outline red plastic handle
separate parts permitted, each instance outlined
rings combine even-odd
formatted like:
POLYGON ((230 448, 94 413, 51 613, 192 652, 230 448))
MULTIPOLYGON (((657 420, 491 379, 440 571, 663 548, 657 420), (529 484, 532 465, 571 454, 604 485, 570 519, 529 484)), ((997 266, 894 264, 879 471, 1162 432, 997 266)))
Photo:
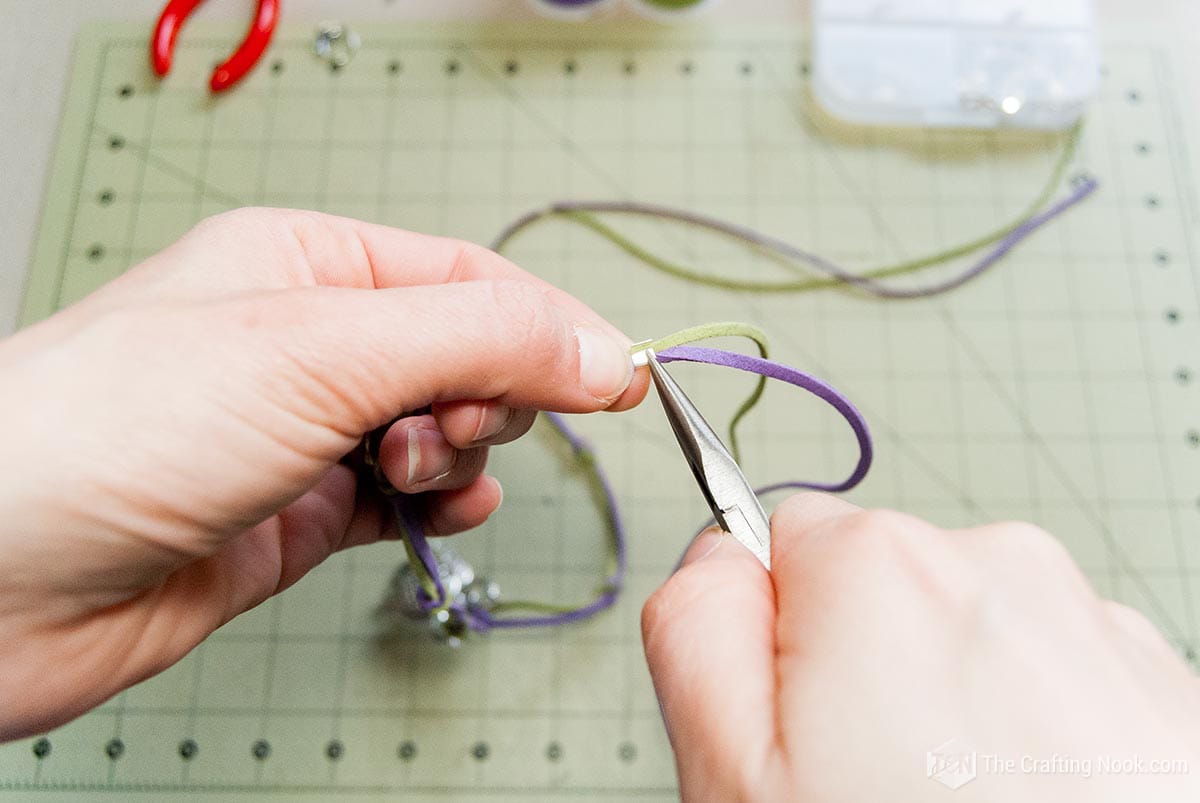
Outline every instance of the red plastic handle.
MULTIPOLYGON (((259 0, 256 12, 249 31, 243 41, 229 58, 215 69, 210 82, 212 92, 220 92, 235 84, 249 72, 258 61, 268 45, 278 20, 280 0, 259 0)), ((151 62, 155 73, 160 76, 166 75, 171 66, 176 39, 185 20, 203 0, 170 0, 160 16, 151 39, 151 62)))

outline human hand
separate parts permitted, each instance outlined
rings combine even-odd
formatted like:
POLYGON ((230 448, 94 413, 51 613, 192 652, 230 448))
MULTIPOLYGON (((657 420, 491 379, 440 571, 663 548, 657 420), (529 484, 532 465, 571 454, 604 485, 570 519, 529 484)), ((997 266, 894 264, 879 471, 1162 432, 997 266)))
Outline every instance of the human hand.
POLYGON ((862 510, 831 496, 804 493, 785 501, 772 517, 772 570, 769 575, 749 551, 709 529, 690 547, 684 566, 649 600, 642 615, 645 648, 677 762, 682 794, 686 800, 958 801, 1200 801, 1200 684, 1149 622, 1130 608, 1098 598, 1058 542, 1032 525, 1008 523, 950 532, 903 514, 862 510), (975 749, 978 779, 953 792, 927 777, 927 754, 954 738, 975 749), (1142 760, 1142 774, 1103 774, 1099 760, 1142 760), (1188 762, 1189 773, 1149 774, 1154 760, 1188 762), (1036 760, 1056 761, 1057 772, 1037 772, 1036 760), (1085 758, 1093 776, 1083 777, 1085 758))
POLYGON ((406 417, 390 427, 380 446, 381 469, 400 491, 422 494, 428 527, 440 535, 479 525, 501 501, 499 484, 482 474, 488 447, 523 435, 539 409, 574 412, 627 408, 645 395, 646 377, 634 379, 626 338, 579 302, 480 247, 307 212, 242 210, 205 221, 184 238, 78 304, 0 344, 0 420, 5 453, 0 482, 0 740, 42 730, 65 721, 179 659, 217 627, 291 584, 335 550, 385 537, 390 522, 376 496, 357 492, 355 473, 338 462, 369 432, 401 414, 431 406, 431 414, 406 417))

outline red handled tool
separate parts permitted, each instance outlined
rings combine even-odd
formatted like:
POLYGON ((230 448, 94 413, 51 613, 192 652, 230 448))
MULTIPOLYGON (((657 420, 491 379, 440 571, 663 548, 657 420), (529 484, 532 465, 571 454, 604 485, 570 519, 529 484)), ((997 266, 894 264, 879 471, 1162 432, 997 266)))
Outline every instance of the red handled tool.
MULTIPOLYGON (((214 93, 223 91, 241 80, 255 65, 268 45, 278 20, 280 0, 258 0, 257 9, 250 29, 246 37, 229 59, 215 69, 210 82, 210 88, 214 93)), ((166 75, 171 66, 176 38, 185 20, 203 0, 169 0, 158 21, 151 40, 151 59, 154 71, 160 76, 166 75)))

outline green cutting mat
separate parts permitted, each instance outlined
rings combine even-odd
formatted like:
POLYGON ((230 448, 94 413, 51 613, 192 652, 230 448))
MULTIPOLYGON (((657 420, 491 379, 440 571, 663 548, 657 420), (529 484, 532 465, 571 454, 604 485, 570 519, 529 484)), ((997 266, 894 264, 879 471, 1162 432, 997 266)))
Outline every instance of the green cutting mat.
MULTIPOLYGON (((26 323, 51 314, 175 239, 203 216, 248 203, 309 207, 486 242, 514 217, 557 198, 631 198, 681 206, 745 222, 856 267, 917 255, 991 229, 1036 196, 1062 143, 1053 136, 858 131, 835 126, 811 108, 799 31, 389 26, 359 25, 365 44, 351 66, 335 73, 312 55, 310 29, 283 30, 262 67, 236 92, 210 99, 205 76, 238 37, 232 29, 188 28, 171 78, 160 85, 147 73, 145 27, 95 27, 81 36, 24 309, 26 323)), ((1104 87, 1089 117, 1072 172, 1098 176, 1102 189, 977 282, 934 301, 874 302, 843 293, 761 297, 689 286, 649 271, 585 231, 552 221, 518 240, 509 254, 522 265, 579 295, 639 339, 714 319, 755 321, 774 335, 778 357, 832 380, 865 410, 878 440, 878 462, 854 501, 902 508, 953 526, 1004 518, 1032 519, 1058 534, 1103 593, 1142 608, 1192 661, 1200 644, 1200 398, 1195 377, 1200 330, 1185 134, 1167 55, 1153 48, 1109 43, 1104 87)), ((392 626, 376 611, 401 550, 388 544, 338 556, 276 600, 224 627, 177 666, 46 737, 0 747, 0 791, 162 797, 191 790, 332 797, 334 793, 501 799, 581 796, 634 800, 674 796, 672 761, 639 647, 639 604, 663 580, 704 508, 657 409, 642 410, 580 421, 612 476, 630 528, 631 581, 617 609, 581 626, 546 633, 498 633, 454 651, 392 626)), ((504 510, 478 534, 460 540, 463 550, 511 596, 543 590, 566 601, 586 596, 600 566, 600 524, 585 495, 537 439, 497 450, 493 467, 507 486, 504 510)), ((850 434, 820 405, 774 387, 746 430, 747 470, 754 480, 843 477, 855 459, 850 434)), ((751 275, 778 270, 726 245, 661 225, 627 226, 648 244, 706 269, 751 275)), ((717 371, 681 368, 678 376, 715 420, 731 410, 744 387, 717 371)))

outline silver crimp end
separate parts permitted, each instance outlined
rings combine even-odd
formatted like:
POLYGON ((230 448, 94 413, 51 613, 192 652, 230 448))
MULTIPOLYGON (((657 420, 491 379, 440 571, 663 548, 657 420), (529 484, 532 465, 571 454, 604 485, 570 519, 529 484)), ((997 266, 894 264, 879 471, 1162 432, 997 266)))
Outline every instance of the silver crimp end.
POLYGON ((635 369, 647 366, 650 360, 654 355, 654 350, 648 346, 654 341, 649 339, 634 344, 631 348, 631 353, 633 365, 635 369))

